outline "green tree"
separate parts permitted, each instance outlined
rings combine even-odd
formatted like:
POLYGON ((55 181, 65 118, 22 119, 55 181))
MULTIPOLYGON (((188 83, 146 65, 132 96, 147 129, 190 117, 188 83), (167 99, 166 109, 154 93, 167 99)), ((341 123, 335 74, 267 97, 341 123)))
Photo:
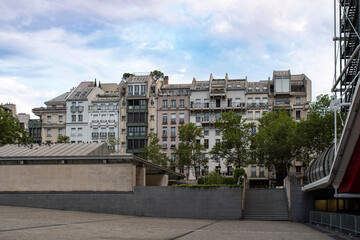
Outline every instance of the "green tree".
POLYGON ((259 119, 259 131, 254 136, 253 140, 254 148, 256 151, 259 163, 265 163, 265 166, 271 169, 275 167, 276 175, 277 185, 282 185, 283 181, 287 174, 288 164, 292 159, 294 155, 293 148, 294 150, 294 140, 296 123, 292 117, 289 114, 287 110, 283 109, 278 111, 273 111, 268 113, 259 119))
MULTIPOLYGON (((334 141, 334 112, 330 108, 330 103, 332 99, 329 95, 320 95, 316 97, 316 101, 311 103, 308 112, 307 119, 302 120, 298 123, 296 127, 295 142, 295 152, 296 156, 303 160, 307 165, 312 160, 317 157, 320 153, 326 150, 334 141)), ((337 128, 338 140, 341 133, 341 122, 340 117, 341 116, 337 115, 337 128)))
POLYGON ((24 129, 20 128, 18 120, 15 119, 8 113, 3 112, 1 108, 0 111, 0 146, 7 144, 20 143, 26 143, 30 142, 30 140, 27 133, 24 129))
POLYGON ((99 80, 99 88, 101 88, 101 82, 99 80))
POLYGON ((180 143, 174 153, 175 153, 177 161, 177 165, 185 168, 189 171, 190 169, 194 174, 197 180, 198 177, 198 173, 196 170, 197 167, 201 168, 207 165, 208 160, 205 156, 205 147, 201 144, 199 139, 203 137, 202 128, 198 127, 195 123, 189 123, 178 127, 178 131, 180 143))
POLYGON ((70 138, 68 136, 64 135, 65 136, 59 136, 57 139, 57 143, 69 143, 70 142, 70 138))
POLYGON ((97 85, 97 81, 95 77, 94 85, 96 88, 97 85))
POLYGON ((148 134, 148 140, 149 144, 143 148, 141 153, 140 156, 141 157, 154 163, 157 164, 167 167, 168 164, 170 160, 169 159, 165 153, 161 153, 160 151, 162 147, 159 143, 160 139, 158 138, 157 134, 153 133, 149 133, 151 134, 148 134))
POLYGON ((155 80, 164 79, 164 73, 160 72, 162 71, 155 70, 150 73, 150 74, 155 80))
POLYGON ((119 139, 114 137, 110 137, 107 141, 109 148, 109 150, 113 153, 115 153, 117 150, 119 146, 119 139))
POLYGON ((222 113, 220 118, 215 122, 215 127, 221 131, 222 135, 222 141, 216 144, 212 149, 210 153, 214 159, 218 157, 225 159, 227 166, 232 164, 238 167, 244 167, 248 158, 248 153, 250 130, 250 125, 245 123, 246 120, 241 116, 232 111, 228 112, 222 113))
POLYGON ((125 80, 131 77, 132 76, 134 76, 134 74, 128 73, 124 73, 122 79, 125 80))

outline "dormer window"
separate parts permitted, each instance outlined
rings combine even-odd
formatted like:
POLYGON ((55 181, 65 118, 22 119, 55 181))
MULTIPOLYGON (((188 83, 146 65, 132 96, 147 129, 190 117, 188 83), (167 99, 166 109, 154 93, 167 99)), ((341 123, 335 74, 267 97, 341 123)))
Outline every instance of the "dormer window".
POLYGON ((259 91, 259 87, 254 88, 257 90, 255 91, 259 91))
POLYGON ((231 88, 233 86, 230 84, 229 83, 228 88, 231 88))
POLYGON ((251 86, 250 88, 249 86, 248 91, 251 92, 252 90, 251 86))

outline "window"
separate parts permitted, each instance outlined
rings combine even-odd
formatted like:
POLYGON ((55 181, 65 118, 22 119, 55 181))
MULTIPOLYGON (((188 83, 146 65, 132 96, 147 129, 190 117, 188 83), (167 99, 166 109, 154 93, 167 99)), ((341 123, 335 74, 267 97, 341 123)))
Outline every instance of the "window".
POLYGON ((209 139, 204 139, 204 146, 207 150, 209 147, 209 139))
POLYGON ((58 131, 58 135, 61 136, 63 135, 63 128, 59 128, 58 131))
POLYGON ((134 95, 140 95, 139 89, 139 85, 135 85, 134 88, 134 95))
POLYGON ((232 98, 229 98, 228 101, 228 107, 232 107, 232 98))
POLYGON ((179 123, 184 123, 184 113, 180 113, 179 116, 179 123))
POLYGON ((180 103, 179 101, 180 105, 179 103, 180 107, 184 107, 184 99, 180 99, 180 103))
POLYGON ((175 154, 173 153, 171 153, 171 162, 174 163, 176 158, 175 154))
POLYGON ((71 120, 72 122, 76 122, 76 115, 71 115, 71 120))
POLYGON ((162 135, 163 137, 167 137, 167 127, 163 127, 162 135))
POLYGON ((62 123, 63 121, 63 115, 59 115, 59 123, 62 123))
POLYGON ((78 128, 78 136, 82 136, 82 128, 78 128))
POLYGON ((265 176, 264 171, 264 166, 260 166, 259 169, 259 175, 260 177, 264 177, 265 176))
POLYGON ((217 144, 221 142, 221 140, 220 139, 216 139, 215 142, 217 144))
POLYGON ((221 113, 216 113, 215 116, 216 120, 220 119, 221 117, 221 113))
POLYGON ((174 95, 174 91, 169 91, 170 96, 171 95, 174 95))
POLYGON ((154 133, 154 128, 151 128, 150 131, 152 133, 154 133))
POLYGON ((259 119, 260 117, 260 111, 256 111, 255 114, 255 119, 259 119))
POLYGON ((208 126, 204 126, 203 130, 204 132, 204 136, 208 136, 209 134, 209 127, 208 126))
POLYGON ((167 114, 163 114, 163 123, 167 123, 167 114))
POLYGON ((251 166, 251 177, 256 177, 256 166, 251 166))
POLYGON ((241 99, 240 98, 236 98, 235 101, 236 107, 240 107, 240 103, 241 99))
POLYGON ((260 104, 260 98, 255 98, 255 102, 257 105, 260 104))
POLYGON ((146 91, 146 85, 141 85, 141 95, 145 95, 146 91))
POLYGON ((129 96, 133 95, 133 87, 134 86, 130 85, 128 87, 128 95, 131 95, 129 96))
POLYGON ((301 173, 301 166, 296 166, 296 173, 301 173))
POLYGON ((216 107, 221 107, 221 100, 220 99, 216 99, 216 107))
POLYGON ((133 127, 128 127, 128 136, 133 136, 133 127))
POLYGON ((204 99, 204 106, 205 108, 209 108, 209 99, 204 99))
POLYGON ((144 125, 143 127, 139 127, 140 131, 140 136, 146 136, 146 128, 144 125))
POLYGON ((106 114, 103 114, 102 113, 100 122, 106 122, 106 114))
POLYGON ((267 97, 263 97, 262 101, 264 104, 268 104, 268 98, 267 97))
POLYGON ((76 136, 76 128, 71 128, 71 136, 76 136))
POLYGON ((252 126, 251 129, 252 129, 252 133, 255 134, 256 134, 256 126, 252 126))
POLYGON ((81 122, 83 121, 83 115, 78 115, 78 121, 81 122))
POLYGON ((154 115, 150 115, 150 120, 153 121, 154 121, 154 115))
POLYGON ((163 148, 167 148, 167 141, 165 140, 162 141, 162 146, 163 148))
POLYGON ((176 135, 176 127, 171 127, 171 137, 175 137, 176 135))
POLYGON ((122 121, 126 121, 126 116, 122 116, 122 121))
POLYGON ((231 88, 233 86, 230 84, 228 84, 228 88, 231 88))
POLYGON ((176 113, 171 113, 171 121, 172 125, 174 123, 176 123, 176 113))
POLYGON ((126 134, 126 129, 122 129, 121 132, 122 130, 122 134, 126 134))
POLYGON ((233 171, 232 166, 227 166, 227 174, 228 176, 232 176, 233 175, 233 171))
POLYGON ((275 92, 284 93, 289 92, 290 90, 289 85, 290 87, 290 80, 288 79, 275 79, 275 92))
POLYGON ((171 100, 171 107, 176 107, 176 100, 171 100))
POLYGON ((171 140, 171 148, 175 148, 176 146, 176 141, 175 140, 171 140))
POLYGON ((302 111, 298 110, 296 112, 296 120, 300 120, 301 118, 301 112, 302 111))
POLYGON ((182 95, 180 96, 184 95, 184 91, 183 90, 179 90, 179 95, 182 95))
POLYGON ((51 137, 51 129, 49 127, 47 130, 47 137, 51 137))
POLYGON ((250 111, 248 113, 248 120, 253 120, 253 113, 254 112, 250 111))
POLYGON ((215 134, 216 136, 220 136, 221 132, 220 130, 216 128, 215 130, 215 134))
POLYGON ((296 104, 301 104, 301 98, 300 97, 296 97, 296 104))
POLYGON ((47 123, 51 123, 51 116, 47 116, 47 123))
POLYGON ((110 122, 114 122, 115 120, 115 115, 114 114, 110 114, 109 116, 109 120, 110 122))
POLYGON ((205 166, 203 170, 204 170, 204 175, 208 175, 209 173, 209 167, 207 166, 205 166))
POLYGON ((201 122, 201 113, 196 113, 196 122, 201 122))
POLYGON ((167 100, 163 100, 163 104, 162 105, 163 107, 167 107, 168 105, 168 101, 167 100))
POLYGON ((248 98, 248 104, 252 104, 253 103, 253 99, 252 98, 248 98))
POLYGON ((195 106, 196 108, 200 108, 201 106, 201 99, 196 99, 195 106))
POLYGON ((209 113, 207 112, 208 113, 204 113, 203 120, 204 121, 209 121, 209 113))

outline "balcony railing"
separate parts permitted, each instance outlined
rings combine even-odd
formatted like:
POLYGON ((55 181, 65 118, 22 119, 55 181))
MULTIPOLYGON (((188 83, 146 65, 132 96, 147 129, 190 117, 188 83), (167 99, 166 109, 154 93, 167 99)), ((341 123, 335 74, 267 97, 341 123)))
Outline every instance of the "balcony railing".
POLYGON ((101 138, 106 138, 107 137, 107 133, 103 132, 101 132, 100 135, 101 138))
POLYGON ((98 138, 99 137, 99 133, 95 132, 93 132, 92 135, 93 138, 98 138))
POLYGON ((108 135, 108 137, 115 137, 115 132, 109 132, 108 135))

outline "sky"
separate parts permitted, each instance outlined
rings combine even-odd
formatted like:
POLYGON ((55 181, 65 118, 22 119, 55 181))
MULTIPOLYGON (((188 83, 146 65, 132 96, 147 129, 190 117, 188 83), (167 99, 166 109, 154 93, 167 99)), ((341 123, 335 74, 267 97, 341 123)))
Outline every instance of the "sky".
POLYGON ((291 70, 292 74, 306 74, 312 81, 312 95, 313 101, 317 95, 330 93, 334 70, 333 41, 333 2, 325 0, 194 0, 50 0, 1 0, 0 8, 0 103, 10 102, 17 104, 17 111, 30 114, 32 108, 44 106, 44 102, 70 90, 82 81, 114 82, 119 83, 124 72, 149 72, 156 69, 169 76, 169 83, 190 83, 194 77, 198 80, 208 80, 211 72, 217 78, 224 78, 226 73, 233 79, 247 77, 248 81, 265 80, 273 75, 273 70, 291 70))

